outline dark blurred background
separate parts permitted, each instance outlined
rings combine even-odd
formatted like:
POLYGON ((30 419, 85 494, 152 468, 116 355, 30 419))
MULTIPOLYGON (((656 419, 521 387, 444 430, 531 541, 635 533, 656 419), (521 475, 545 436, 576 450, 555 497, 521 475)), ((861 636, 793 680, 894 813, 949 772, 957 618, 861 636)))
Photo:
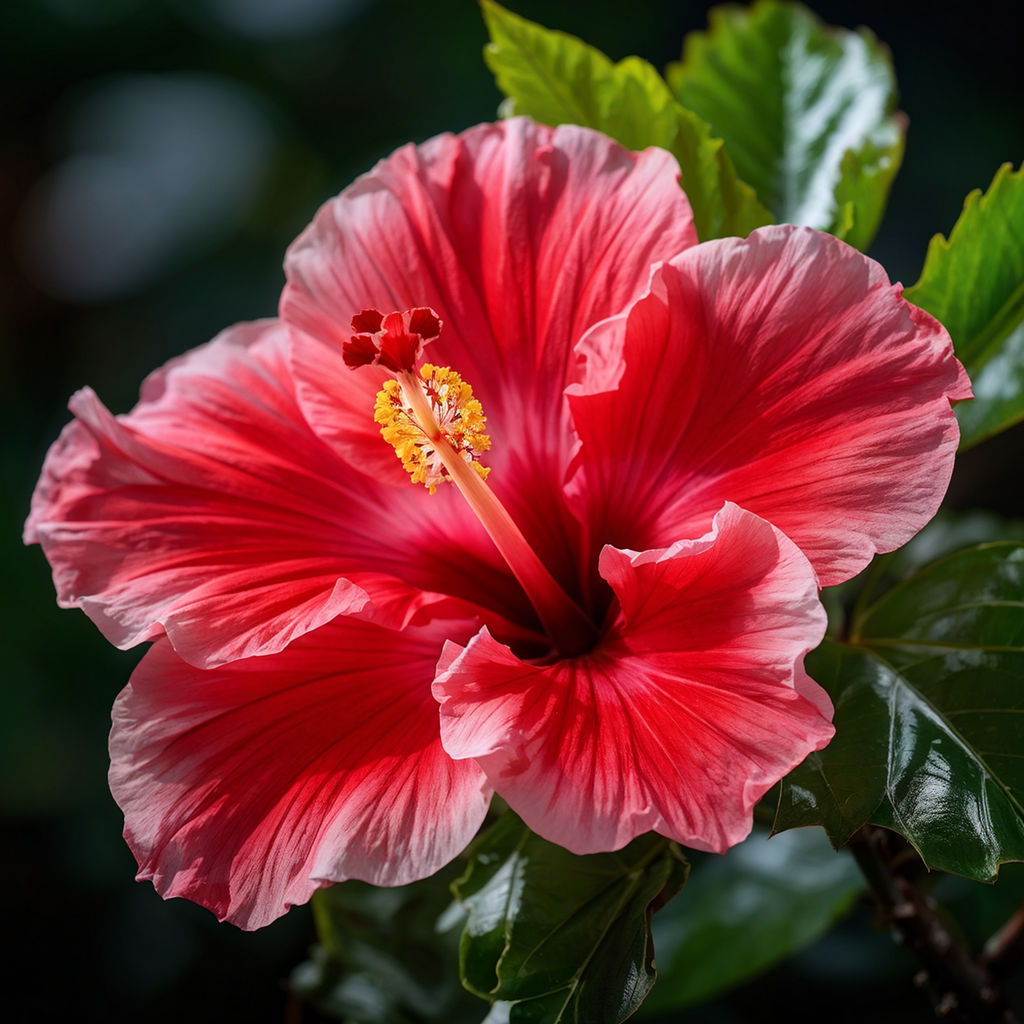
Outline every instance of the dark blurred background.
MULTIPOLYGON (((0 878, 5 879, 2 1015, 11 1021, 307 1021, 317 1019, 289 998, 284 981, 314 940, 308 908, 298 908, 262 933, 244 935, 184 901, 161 902, 148 884, 133 883, 134 862, 120 838, 121 818, 105 788, 108 708, 139 656, 111 650, 81 613, 57 610, 43 555, 20 547, 19 534, 43 454, 68 417, 63 404, 74 389, 90 383, 115 413, 129 410, 145 373, 235 321, 275 314, 283 251, 323 201, 401 143, 494 118, 500 97, 480 56, 486 33, 475 3, 461 0, 5 0, 0 11, 0 225, 0 519, 3 712, 0 716, 0 878)), ((905 164, 873 255, 908 285, 917 277, 930 235, 951 228, 968 190, 986 186, 1001 162, 1022 158, 1024 94, 1009 4, 986 0, 941 5, 873 2, 812 4, 825 21, 849 27, 866 24, 892 48, 910 130, 905 164)), ((889 939, 869 932, 867 943, 828 944, 690 1020, 759 1021, 784 999, 790 1019, 862 1020, 883 998, 894 1018, 929 1020, 930 1012, 905 982, 911 968, 901 961, 892 980, 889 939)), ((671 0, 633 2, 510 0, 514 11, 583 37, 617 59, 636 52, 661 67, 677 57, 683 33, 705 26, 708 3, 671 0)), ((951 491, 953 504, 1020 515, 1020 429, 964 458, 951 491)))

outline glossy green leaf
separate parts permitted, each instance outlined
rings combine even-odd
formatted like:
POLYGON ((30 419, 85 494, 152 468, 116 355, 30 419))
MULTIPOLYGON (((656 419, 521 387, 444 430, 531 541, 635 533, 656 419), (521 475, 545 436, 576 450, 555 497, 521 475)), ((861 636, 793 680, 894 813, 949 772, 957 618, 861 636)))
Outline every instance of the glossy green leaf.
POLYGON ((681 165, 681 183, 693 207, 696 230, 701 241, 728 235, 744 235, 773 219, 757 200, 751 187, 739 180, 721 139, 713 138, 706 123, 676 102, 664 80, 649 63, 632 56, 614 65, 604 54, 571 35, 547 29, 513 14, 490 0, 481 1, 491 39, 484 56, 507 100, 504 113, 524 114, 549 125, 572 123, 598 129, 632 150, 657 145, 673 153, 681 165))
POLYGON ((828 638, 839 641, 851 631, 850 622, 860 618, 866 608, 884 592, 901 583, 933 562, 969 547, 1001 540, 1024 541, 1024 520, 1007 518, 979 509, 965 511, 942 509, 910 542, 895 551, 876 557, 863 573, 843 584, 825 589, 821 597, 830 616, 828 638))
POLYGON ((967 447, 1024 419, 1024 165, 1015 172, 1008 163, 999 169, 986 194, 976 190, 967 196, 963 210, 948 239, 938 234, 931 241, 920 280, 904 293, 908 299, 936 316, 949 329, 958 356, 972 378, 976 398, 956 408, 961 430, 961 447, 967 447))
POLYGON ((891 183, 902 159, 905 118, 895 113, 896 85, 888 52, 865 28, 856 32, 827 28, 807 9, 797 4, 763 0, 750 8, 728 5, 711 10, 709 31, 686 36, 682 61, 668 67, 667 78, 679 102, 699 115, 726 144, 738 172, 779 221, 807 225, 836 233, 864 249, 870 243, 882 215, 891 183))
MULTIPOLYGON (((982 651, 996 654, 1011 652, 1024 654, 1024 545, 1013 541, 984 544, 958 552, 930 565, 879 598, 854 625, 854 641, 879 652, 889 663, 909 664, 946 651, 982 651)), ((1024 742, 1024 720, 1020 737, 1024 742)))
POLYGON ((848 911, 864 886, 863 877, 850 855, 833 851, 819 830, 798 829, 769 839, 758 829, 747 840, 722 856, 699 860, 684 892, 653 919, 653 930, 658 956, 660 980, 640 1013, 641 1017, 694 1004, 749 978, 811 944, 848 911))
POLYGON ((888 711, 886 684, 895 685, 895 679, 877 679, 885 671, 866 651, 827 641, 805 659, 808 673, 828 692, 834 704, 836 735, 824 750, 814 752, 782 781, 774 831, 821 824, 834 847, 840 848, 871 816, 884 798, 889 735, 885 722, 888 711))
POLYGON ((836 739, 783 781, 776 829, 821 822, 835 843, 843 842, 859 824, 869 820, 900 832, 916 847, 928 865, 979 880, 992 880, 1001 863, 1024 858, 1024 544, 1007 542, 966 549, 925 568, 869 606, 854 623, 851 646, 826 644, 807 662, 811 674, 830 692, 836 705, 836 739))
POLYGON ((380 888, 353 880, 318 891, 312 900, 319 941, 309 960, 299 966, 291 978, 291 988, 324 1014, 356 1024, 479 1024, 482 1013, 481 1001, 462 988, 457 973, 460 914, 453 916, 450 887, 458 868, 454 864, 431 878, 402 887, 380 888))
POLYGON ((901 833, 916 847, 927 865, 983 881, 995 879, 1000 863, 1024 860, 1024 776, 1021 753, 1021 723, 1024 719, 1024 654, 973 651, 936 657, 903 668, 897 673, 899 685, 891 689, 888 723, 893 733, 885 799, 871 820, 901 833))
POLYGON ((689 868, 677 846, 654 834, 641 837, 617 853, 577 856, 532 834, 513 814, 507 814, 470 848, 470 867, 454 888, 469 915, 462 941, 460 954, 463 982, 469 990, 506 1007, 510 1024, 573 1022, 592 1024, 616 1024, 629 1016, 646 996, 655 979, 649 914, 682 888, 689 868))

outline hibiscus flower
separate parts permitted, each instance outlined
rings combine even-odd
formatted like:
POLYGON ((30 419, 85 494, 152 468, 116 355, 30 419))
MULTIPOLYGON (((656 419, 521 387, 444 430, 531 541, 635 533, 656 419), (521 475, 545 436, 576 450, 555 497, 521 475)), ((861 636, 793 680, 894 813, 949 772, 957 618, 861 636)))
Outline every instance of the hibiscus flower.
POLYGON ((325 205, 288 252, 280 319, 236 326, 148 377, 134 411, 115 418, 87 388, 70 401, 75 418, 48 454, 25 533, 47 553, 61 604, 81 607, 117 647, 154 641, 114 706, 110 782, 141 870, 164 896, 187 896, 246 929, 261 926, 321 886, 350 877, 397 885, 432 873, 466 847, 497 790, 536 832, 578 853, 615 849, 650 829, 699 849, 721 851, 747 835, 755 801, 832 733, 830 701, 802 667, 825 628, 817 588, 850 579, 877 552, 899 547, 935 513, 948 481, 958 434, 950 403, 971 393, 942 326, 903 299, 878 265, 830 236, 786 225, 698 245, 674 160, 659 149, 632 154, 596 132, 514 119, 402 148, 325 205))

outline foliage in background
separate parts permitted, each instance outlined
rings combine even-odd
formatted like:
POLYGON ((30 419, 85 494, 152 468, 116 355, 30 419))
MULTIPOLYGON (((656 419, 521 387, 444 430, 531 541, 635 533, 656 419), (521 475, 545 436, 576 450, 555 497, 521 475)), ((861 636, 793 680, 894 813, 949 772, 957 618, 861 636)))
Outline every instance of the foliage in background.
POLYGON ((710 11, 710 31, 690 33, 685 40, 682 60, 666 69, 668 82, 679 101, 706 121, 724 141, 741 177, 752 185, 779 222, 805 225, 832 233, 864 251, 878 228, 893 178, 902 160, 907 119, 896 112, 896 83, 889 54, 866 29, 851 31, 827 28, 809 11, 799 5, 762 0, 749 9, 725 6, 710 11))
POLYGON ((290 981, 293 989, 326 1015, 348 1021, 393 1024, 414 1020, 444 1024, 479 1024, 481 1002, 462 987, 456 968, 460 926, 466 915, 453 908, 449 888, 459 869, 455 863, 429 879, 396 888, 379 888, 355 880, 318 891, 312 902, 320 941, 308 961, 295 970, 290 981))

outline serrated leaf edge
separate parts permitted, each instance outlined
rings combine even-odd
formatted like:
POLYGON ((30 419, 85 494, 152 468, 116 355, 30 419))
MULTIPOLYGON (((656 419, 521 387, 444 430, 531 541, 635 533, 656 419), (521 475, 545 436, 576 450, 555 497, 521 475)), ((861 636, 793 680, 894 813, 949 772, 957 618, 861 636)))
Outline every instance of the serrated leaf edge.
MULTIPOLYGON (((1009 182, 1020 181, 1020 187, 1024 187, 1024 163, 1015 171, 1011 162, 1004 162, 997 170, 987 189, 975 188, 965 197, 961 212, 947 237, 940 233, 933 235, 929 243, 921 271, 914 285, 904 290, 904 298, 929 312, 928 308, 915 300, 923 286, 932 261, 944 262, 955 247, 970 218, 985 215, 989 203, 994 202, 994 196, 1009 182)), ((984 338, 975 357, 970 360, 970 372, 977 373, 994 354, 999 345, 1024 321, 1024 281, 999 308, 992 321, 999 329, 984 328, 978 337, 984 338), (1014 308, 1021 308, 1021 315, 1015 319, 1006 312, 1014 308)), ((955 347, 963 347, 969 339, 954 339, 955 347)))

